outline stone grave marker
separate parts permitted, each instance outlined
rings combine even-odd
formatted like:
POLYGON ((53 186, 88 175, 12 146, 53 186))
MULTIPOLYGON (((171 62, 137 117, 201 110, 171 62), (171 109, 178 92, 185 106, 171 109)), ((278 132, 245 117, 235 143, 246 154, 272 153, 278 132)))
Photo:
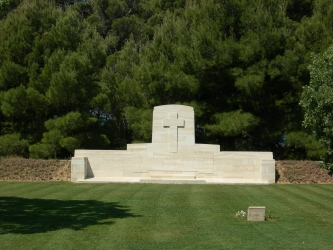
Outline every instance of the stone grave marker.
POLYGON ((264 221, 265 219, 265 207, 263 206, 251 206, 248 208, 247 219, 249 221, 264 221))

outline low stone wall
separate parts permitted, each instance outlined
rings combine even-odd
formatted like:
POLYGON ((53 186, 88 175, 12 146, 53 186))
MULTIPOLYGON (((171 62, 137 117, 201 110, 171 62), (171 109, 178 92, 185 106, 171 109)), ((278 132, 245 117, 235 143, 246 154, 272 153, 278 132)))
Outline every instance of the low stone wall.
POLYGON ((329 171, 319 167, 319 162, 313 161, 299 161, 286 160, 282 161, 276 161, 276 170, 277 174, 276 179, 276 183, 281 184, 333 184, 333 176, 329 175, 329 171))
POLYGON ((0 181, 70 181, 70 160, 50 160, 32 159, 28 159, 17 157, 3 157, 0 161, 0 181))

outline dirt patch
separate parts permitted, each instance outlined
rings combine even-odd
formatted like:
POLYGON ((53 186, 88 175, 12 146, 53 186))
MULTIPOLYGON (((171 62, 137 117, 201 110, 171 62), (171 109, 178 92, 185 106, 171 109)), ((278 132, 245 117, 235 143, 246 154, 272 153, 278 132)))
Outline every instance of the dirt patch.
POLYGON ((318 162, 312 161, 276 161, 276 178, 278 184, 308 184, 312 183, 325 184, 333 184, 333 176, 328 175, 328 170, 323 169, 318 166, 318 162))
POLYGON ((0 180, 5 181, 70 181, 70 161, 64 160, 48 160, 32 159, 28 159, 17 157, 3 157, 0 162, 0 180))

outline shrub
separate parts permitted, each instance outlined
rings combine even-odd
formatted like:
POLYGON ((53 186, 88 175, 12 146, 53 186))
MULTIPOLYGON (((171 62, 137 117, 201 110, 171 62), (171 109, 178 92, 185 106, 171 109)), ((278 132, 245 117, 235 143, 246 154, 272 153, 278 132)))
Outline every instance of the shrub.
POLYGON ((4 156, 15 155, 22 156, 26 156, 28 152, 28 144, 27 140, 21 139, 21 138, 20 134, 16 133, 12 134, 9 134, 1 136, 0 137, 0 155, 4 156))

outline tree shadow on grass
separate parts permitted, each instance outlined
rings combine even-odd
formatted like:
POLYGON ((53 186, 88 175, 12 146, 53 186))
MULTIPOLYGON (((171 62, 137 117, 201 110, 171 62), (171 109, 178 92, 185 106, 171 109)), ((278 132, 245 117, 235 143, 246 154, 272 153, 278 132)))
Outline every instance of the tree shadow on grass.
POLYGON ((133 214, 128 207, 119 205, 119 203, 113 202, 107 202, 92 200, 64 200, 42 199, 31 199, 16 197, 0 197, 0 235, 9 233, 24 234, 42 233, 62 229, 67 229, 80 230, 92 225, 110 225, 114 223, 114 219, 121 218, 136 217, 140 217, 140 215, 133 214))

